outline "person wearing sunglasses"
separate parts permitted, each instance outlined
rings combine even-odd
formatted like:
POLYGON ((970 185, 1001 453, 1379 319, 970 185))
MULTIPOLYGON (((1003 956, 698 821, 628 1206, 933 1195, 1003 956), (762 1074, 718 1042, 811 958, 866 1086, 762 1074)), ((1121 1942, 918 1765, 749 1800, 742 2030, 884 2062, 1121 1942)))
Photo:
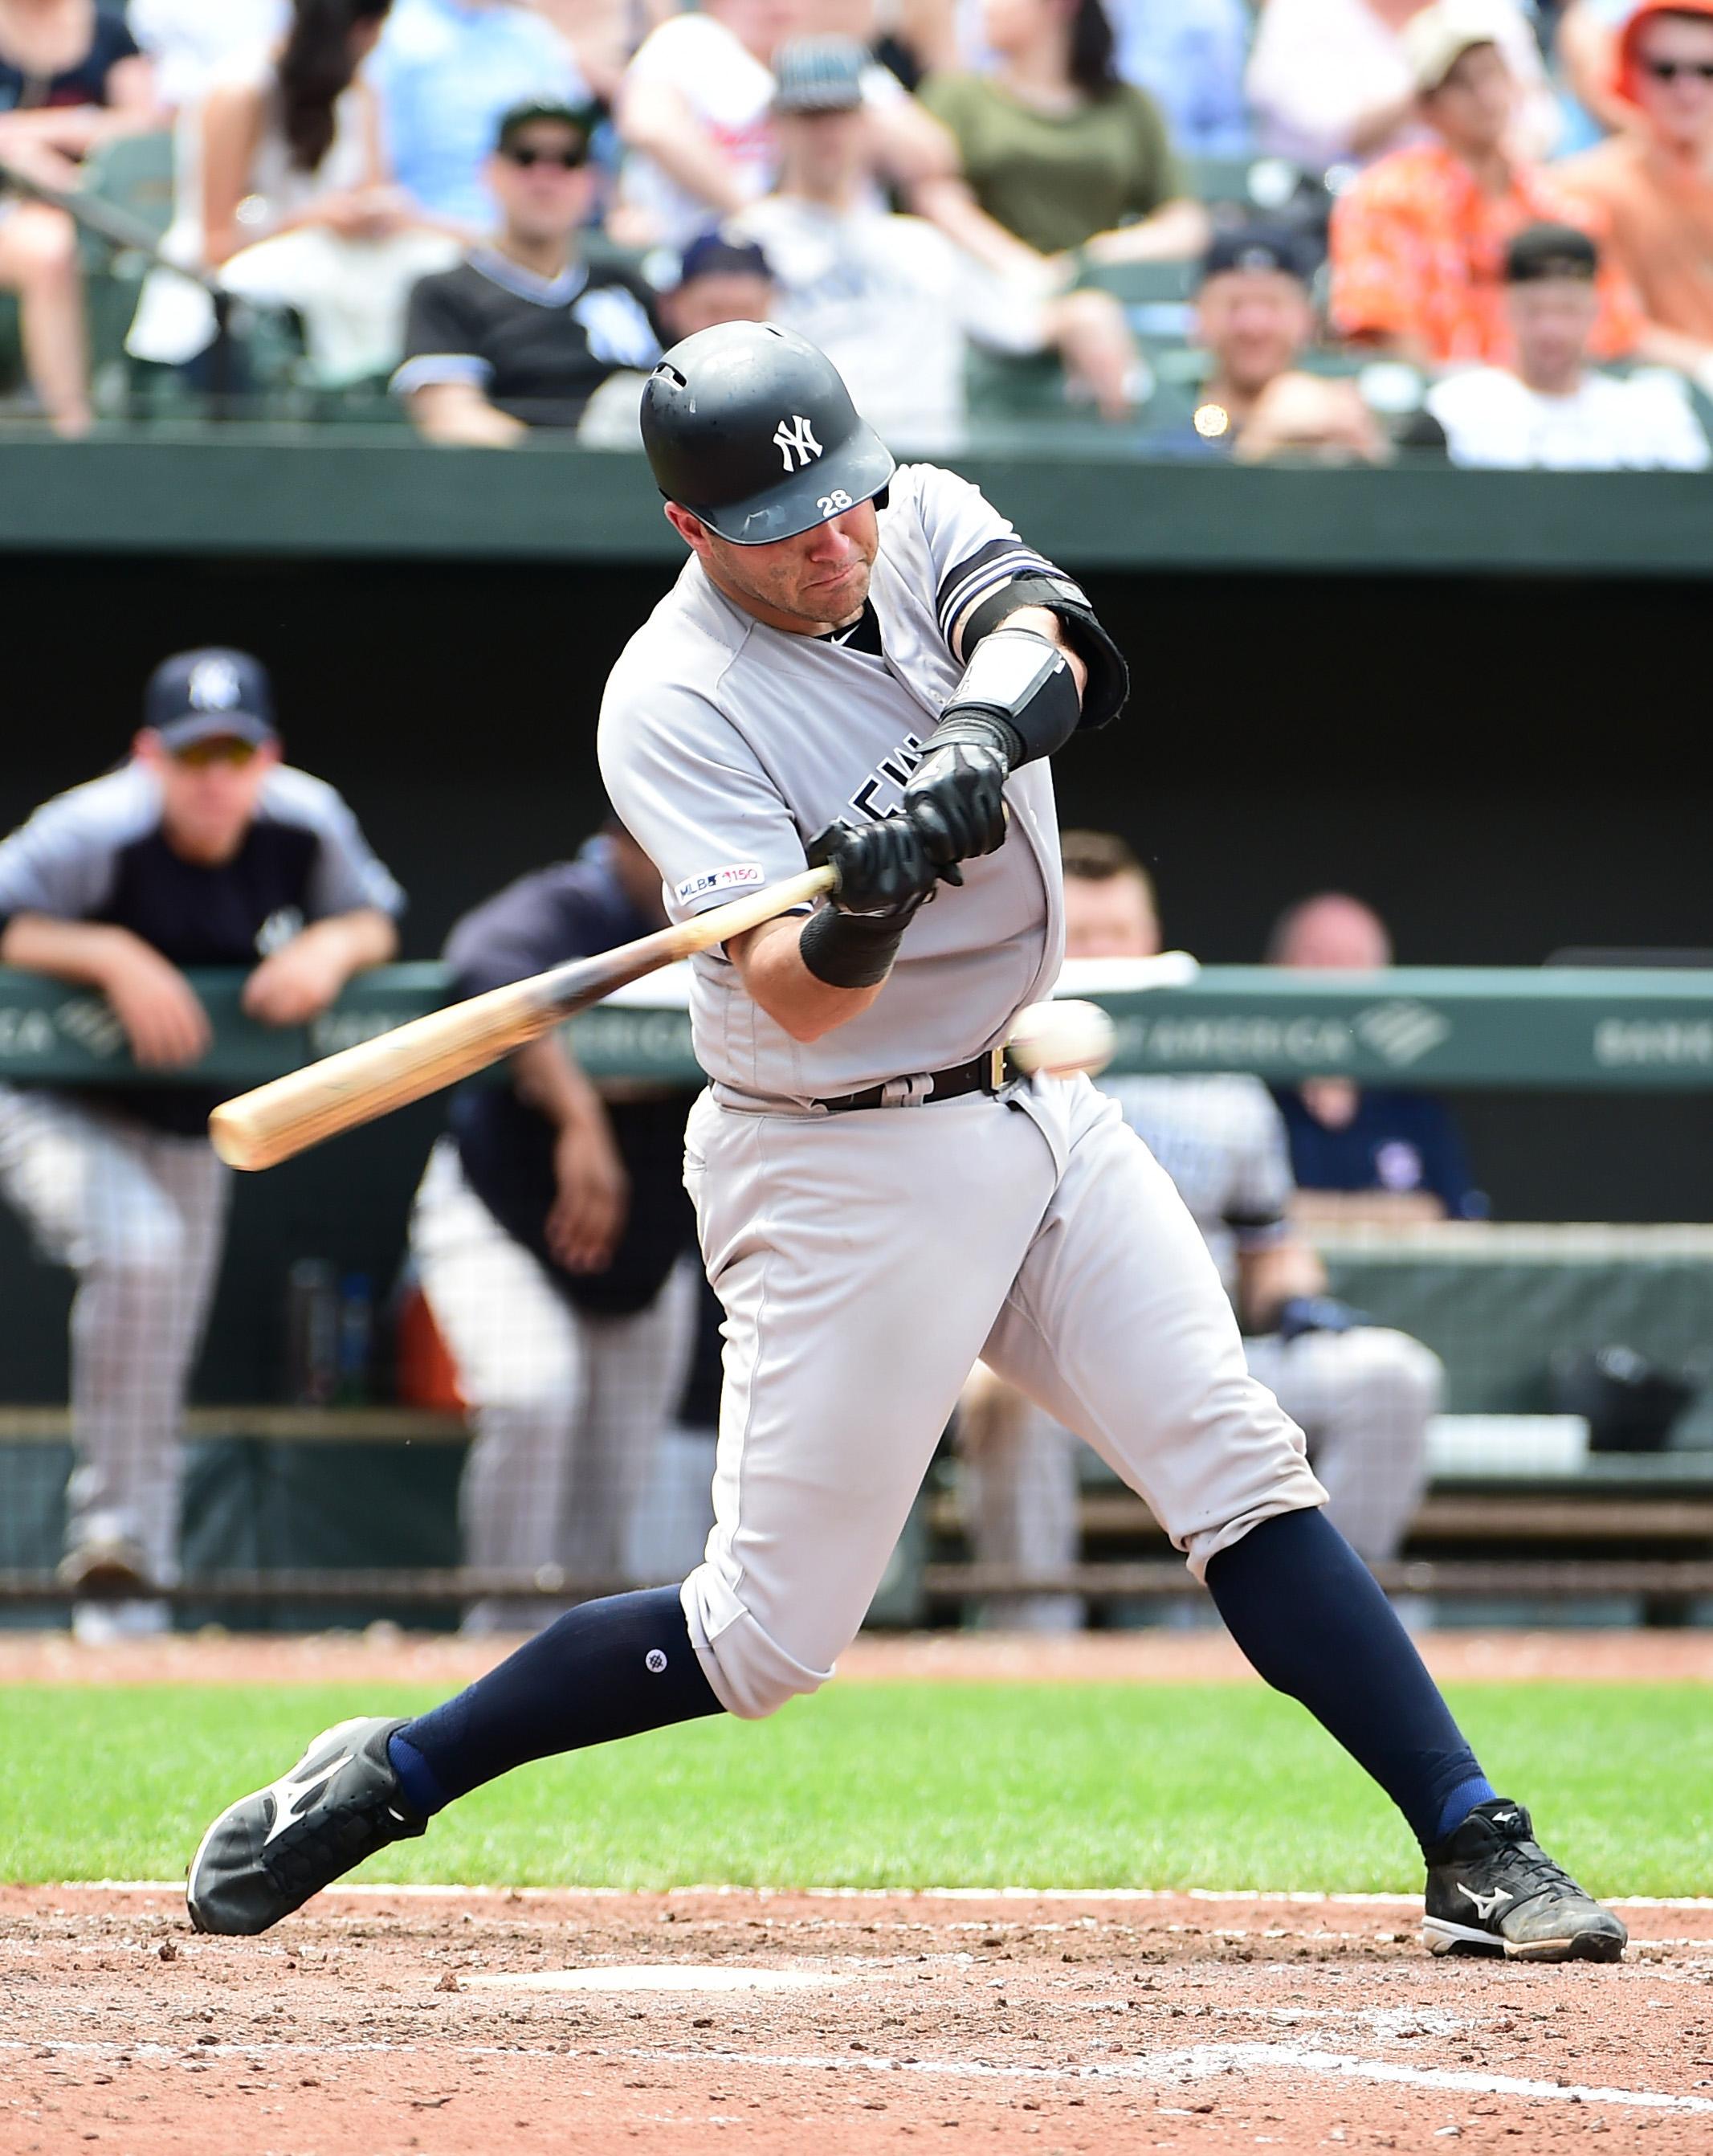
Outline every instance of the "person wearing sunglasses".
POLYGON ((649 288, 620 270, 590 265, 581 258, 577 235, 591 217, 595 183, 587 154, 597 115, 592 109, 542 100, 515 106, 502 116, 485 174, 500 215, 494 238, 474 248, 456 268, 423 279, 411 296, 403 361, 391 385, 425 439, 444 444, 505 447, 523 440, 532 428, 575 428, 600 385, 618 372, 650 369, 662 348, 649 288))
POLYGON ((184 968, 244 968, 243 1010, 263 1025, 300 1027, 325 1012, 354 973, 393 957, 403 893, 367 845, 349 808, 326 783, 283 764, 267 673, 246 653, 213 647, 168 657, 151 676, 130 757, 112 771, 51 798, 0 844, 0 962, 84 991, 87 1041, 116 1065, 112 1081, 75 1090, 0 1086, 0 1193, 26 1223, 44 1255, 77 1275, 70 1332, 74 1452, 63 1578, 74 1590, 74 1628, 86 1640, 160 1631, 169 1620, 157 1591, 174 1581, 178 1516, 178 1446, 185 1394, 218 1269, 229 1178, 207 1141, 207 1116, 227 1088, 146 1079, 196 1065, 211 1044, 210 1020, 184 968))
POLYGON ((1649 321, 1639 347, 1646 357, 1683 368, 1713 393, 1713 0, 1644 0, 1626 19, 1617 40, 1613 87, 1632 123, 1624 131, 1560 168, 1564 182, 1606 217, 1609 250, 1634 286, 1649 321))

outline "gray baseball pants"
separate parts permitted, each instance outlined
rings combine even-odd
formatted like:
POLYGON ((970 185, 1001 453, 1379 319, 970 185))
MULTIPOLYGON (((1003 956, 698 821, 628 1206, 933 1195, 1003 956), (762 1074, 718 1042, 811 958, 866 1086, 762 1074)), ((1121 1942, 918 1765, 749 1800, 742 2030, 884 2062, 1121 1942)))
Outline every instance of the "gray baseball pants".
POLYGON ((184 1399, 217 1280, 231 1178, 203 1137, 169 1135, 79 1101, 74 1094, 0 1087, 0 1191, 28 1224, 44 1255, 74 1270, 78 1282, 70 1316, 71 1405, 74 1467, 68 1491, 67 1548, 119 1535, 136 1543, 158 1584, 176 1579, 184 1399))

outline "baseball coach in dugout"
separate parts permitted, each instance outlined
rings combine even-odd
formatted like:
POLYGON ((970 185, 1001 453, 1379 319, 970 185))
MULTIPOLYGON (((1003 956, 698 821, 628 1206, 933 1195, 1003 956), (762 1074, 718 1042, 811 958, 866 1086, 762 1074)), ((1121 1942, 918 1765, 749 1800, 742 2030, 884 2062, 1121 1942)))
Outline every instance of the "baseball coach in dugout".
POLYGON ((829 901, 772 920, 693 960, 695 1049, 710 1081, 689 1117, 685 1162, 705 1265, 726 1310, 725 1383, 710 1544, 683 1587, 612 1597, 572 1610, 452 1701, 414 1719, 359 1718, 325 1732, 277 1783, 231 1805, 208 1829, 190 1867, 188 1907, 203 1929, 259 1933, 379 1846, 423 1831, 434 1811, 526 1760, 720 1712, 758 1718, 824 1682, 864 1617, 965 1376, 977 1357, 1089 1441, 1148 1502, 1261 1675, 1300 1701, 1396 1801, 1425 1851, 1428 1942, 1546 1960, 1618 1957, 1624 1929, 1544 1854, 1522 1806, 1497 1796, 1372 1578, 1330 1522, 1299 1431, 1246 1368, 1235 1317, 1202 1239, 1167 1176, 1086 1077, 1025 1079, 1003 1055, 1013 1017, 1051 987, 1062 955, 1061 884, 1049 758, 1125 705, 1126 666, 1082 592, 959 477, 927 465, 898 468, 817 349, 775 326, 741 323, 703 331, 669 352, 645 388, 642 429, 654 475, 691 559, 613 670, 601 721, 600 762, 615 809, 661 872, 674 920, 828 862, 838 876, 829 901))

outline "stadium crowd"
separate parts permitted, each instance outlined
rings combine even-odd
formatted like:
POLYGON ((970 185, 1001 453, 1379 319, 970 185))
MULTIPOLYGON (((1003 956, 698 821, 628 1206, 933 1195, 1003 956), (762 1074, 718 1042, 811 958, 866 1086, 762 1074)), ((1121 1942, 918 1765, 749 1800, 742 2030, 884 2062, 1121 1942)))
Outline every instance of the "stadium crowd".
POLYGON ((26 399, 62 434, 84 434, 103 409, 213 393, 226 412, 292 387, 403 412, 431 441, 502 445, 553 429, 609 447, 633 441, 639 383, 665 343, 717 321, 773 317, 823 345, 897 448, 943 451, 982 417, 1109 428, 1148 453, 1214 459, 1296 454, 1380 462, 1405 449, 1471 465, 1704 468, 1713 364, 1713 0, 0 0, 0 294, 12 294, 26 399), (79 230, 85 205, 136 215, 149 176, 171 215, 111 341, 90 292, 109 247, 79 230))

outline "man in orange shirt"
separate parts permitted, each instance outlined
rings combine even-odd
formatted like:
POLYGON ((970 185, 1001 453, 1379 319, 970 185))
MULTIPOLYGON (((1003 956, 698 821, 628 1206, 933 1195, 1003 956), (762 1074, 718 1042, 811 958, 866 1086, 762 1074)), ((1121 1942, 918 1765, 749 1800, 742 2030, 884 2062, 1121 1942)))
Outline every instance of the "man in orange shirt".
MULTIPOLYGON (((1515 160, 1506 146, 1516 95, 1515 80, 1495 41, 1495 28, 1476 0, 1437 0, 1411 19, 1402 34, 1417 87, 1421 116, 1439 140, 1388 155, 1361 175, 1335 204, 1331 228, 1331 317, 1336 331, 1427 367, 1459 362, 1508 363, 1513 357, 1502 273, 1505 246, 1518 232, 1536 223, 1592 225, 1598 218, 1539 169, 1515 160)), ((1619 272, 1606 267, 1597 282, 1599 305, 1591 349, 1603 359, 1631 352, 1643 328, 1641 315, 1619 272)))
POLYGON ((1634 118, 1632 128, 1562 167, 1562 181, 1608 220, 1611 248, 1639 295, 1648 320, 1648 356, 1687 368, 1707 382, 1713 375, 1713 0, 1643 0, 1623 26, 1617 45, 1614 90, 1634 118))

